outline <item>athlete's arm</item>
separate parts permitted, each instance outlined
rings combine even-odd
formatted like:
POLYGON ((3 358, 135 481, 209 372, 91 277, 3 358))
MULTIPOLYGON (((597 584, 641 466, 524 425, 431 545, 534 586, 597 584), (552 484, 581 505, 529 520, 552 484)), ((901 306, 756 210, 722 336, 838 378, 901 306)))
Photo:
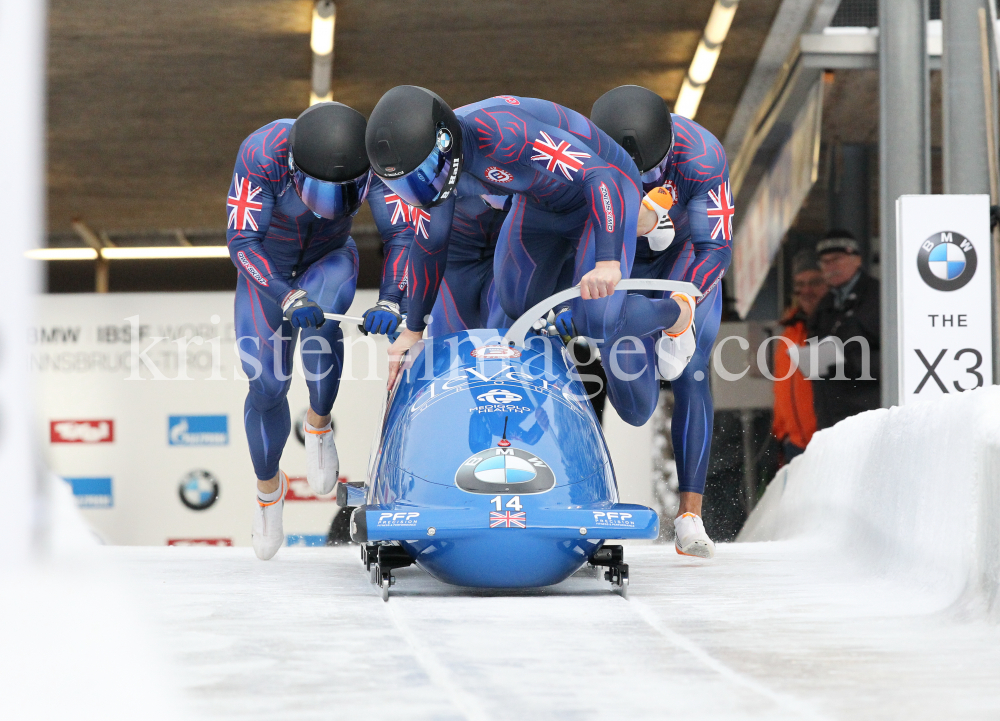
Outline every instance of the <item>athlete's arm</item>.
POLYGON ((385 186, 377 176, 373 176, 367 198, 368 203, 383 243, 384 259, 380 285, 379 300, 400 304, 406 288, 406 275, 408 256, 414 233, 410 220, 412 213, 412 208, 385 186))
POLYGON ((406 353, 422 336, 427 323, 425 319, 431 313, 444 275, 455 204, 455 195, 431 210, 414 209, 411 218, 414 229, 414 235, 408 258, 407 283, 408 305, 406 327, 389 348, 389 367, 388 388, 393 387, 406 353))
POLYGON ((407 291, 409 304, 406 324, 409 330, 422 333, 427 324, 425 319, 432 311, 445 272, 456 197, 452 195, 447 201, 429 210, 415 208, 411 216, 414 233, 408 257, 407 291))
POLYGON ((253 135, 241 145, 229 191, 227 203, 228 216, 227 233, 227 243, 232 262, 253 288, 279 305, 293 292, 293 288, 277 274, 276 267, 264 249, 262 241, 268 229, 275 201, 272 176, 276 170, 268 160, 264 167, 255 159, 260 149, 253 135))
POLYGON ((730 265, 732 254, 732 234, 734 209, 729 188, 728 168, 723 168, 719 180, 702 184, 701 191, 688 201, 687 210, 694 256, 688 273, 690 282, 694 283, 702 293, 701 299, 707 297, 709 291, 719 281, 730 265))

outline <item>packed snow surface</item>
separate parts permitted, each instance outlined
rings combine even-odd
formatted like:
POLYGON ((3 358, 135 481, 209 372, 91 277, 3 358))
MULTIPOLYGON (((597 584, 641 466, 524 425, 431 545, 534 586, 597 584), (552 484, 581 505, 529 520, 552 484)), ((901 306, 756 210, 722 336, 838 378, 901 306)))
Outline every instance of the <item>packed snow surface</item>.
POLYGON ((864 414, 817 435, 807 452, 773 480, 736 544, 722 544, 711 561, 677 556, 670 545, 627 545, 631 579, 629 599, 620 598, 603 579, 580 574, 556 586, 512 593, 448 587, 413 567, 397 571, 391 600, 384 604, 361 565, 357 547, 283 548, 271 562, 258 561, 249 548, 88 547, 62 491, 53 558, 37 571, 0 588, 0 611, 7 622, 0 653, 0 718, 345 719, 869 719, 1000 718, 1000 624, 996 623, 1000 568, 1000 389, 992 388, 921 405, 864 414))

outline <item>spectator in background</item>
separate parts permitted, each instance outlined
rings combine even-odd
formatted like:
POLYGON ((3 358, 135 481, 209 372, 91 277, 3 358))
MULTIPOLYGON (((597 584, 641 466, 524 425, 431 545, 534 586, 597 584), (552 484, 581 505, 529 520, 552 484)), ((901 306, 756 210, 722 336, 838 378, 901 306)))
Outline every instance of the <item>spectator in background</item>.
POLYGON ((830 288, 819 304, 808 324, 808 336, 820 338, 817 368, 808 368, 812 361, 808 352, 799 351, 800 367, 812 382, 817 430, 829 427, 846 418, 881 406, 880 385, 880 301, 879 282, 862 270, 862 261, 858 241, 848 231, 832 230, 815 246, 822 276, 830 288), (822 343, 823 338, 835 337, 845 344, 842 354, 832 343, 822 343), (868 359, 864 358, 865 350, 857 340, 848 344, 848 339, 860 337, 868 342, 868 359), (838 362, 842 362, 846 380, 835 380, 838 362), (864 369, 869 371, 869 380, 862 379, 864 369))
POLYGON ((785 328, 782 337, 787 338, 790 343, 776 343, 774 358, 774 377, 781 379, 774 383, 774 419, 772 433, 780 442, 786 464, 802 453, 816 429, 816 419, 813 403, 813 394, 810 382, 798 368, 789 376, 790 364, 789 351, 790 345, 803 346, 807 339, 807 322, 829 288, 820 271, 816 255, 812 250, 801 250, 792 261, 793 303, 780 322, 785 328))

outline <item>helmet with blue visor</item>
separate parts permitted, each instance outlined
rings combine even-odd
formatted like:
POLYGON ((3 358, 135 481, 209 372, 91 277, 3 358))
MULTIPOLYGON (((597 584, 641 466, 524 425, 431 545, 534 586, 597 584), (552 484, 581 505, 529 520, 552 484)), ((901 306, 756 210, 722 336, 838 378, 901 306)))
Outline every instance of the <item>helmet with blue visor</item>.
POLYGON ((388 187, 409 205, 422 208, 429 208, 439 204, 452 195, 461 172, 462 158, 462 130, 458 118, 449 106, 433 92, 417 86, 397 86, 383 96, 372 112, 366 133, 365 142, 372 168, 388 187))
POLYGON ((626 151, 637 165, 644 187, 659 186, 662 182, 669 162, 674 139, 670 111, 664 100, 656 93, 640 86, 626 85, 609 91, 599 98, 593 106, 590 119, 598 128, 606 133, 626 151))
POLYGON ((290 135, 289 168, 295 189, 301 200, 316 216, 329 219, 354 215, 366 198, 370 180, 370 166, 364 146, 366 122, 362 114, 341 103, 328 102, 314 105, 302 113, 293 124, 290 135))

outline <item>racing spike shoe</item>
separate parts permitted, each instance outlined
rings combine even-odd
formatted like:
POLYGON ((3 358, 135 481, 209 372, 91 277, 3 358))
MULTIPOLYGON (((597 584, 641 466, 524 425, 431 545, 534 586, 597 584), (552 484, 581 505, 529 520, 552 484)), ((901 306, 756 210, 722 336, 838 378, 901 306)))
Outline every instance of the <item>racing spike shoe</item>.
POLYGON ((332 423, 328 423, 325 427, 315 428, 305 420, 304 425, 304 435, 307 460, 307 479, 310 487, 316 495, 325 495, 331 493, 335 488, 339 474, 339 461, 332 429, 332 423))
POLYGON ((656 345, 657 369, 662 379, 669 381, 677 380, 684 371, 697 349, 695 333, 694 314, 696 306, 693 298, 684 293, 674 292, 670 297, 679 303, 686 303, 690 309, 690 319, 686 327, 677 333, 664 332, 656 345))
POLYGON ((705 531, 701 517, 691 513, 685 513, 675 519, 674 523, 675 535, 675 548, 677 553, 681 555, 694 556, 704 558, 713 558, 715 549, 714 544, 705 531))
POLYGON ((268 560, 273 557, 284 542, 284 537, 282 520, 283 500, 288 488, 288 483, 286 474, 279 470, 279 487, 277 491, 262 498, 262 494, 258 491, 258 506, 254 513, 252 528, 252 544, 257 557, 262 560, 268 560))

